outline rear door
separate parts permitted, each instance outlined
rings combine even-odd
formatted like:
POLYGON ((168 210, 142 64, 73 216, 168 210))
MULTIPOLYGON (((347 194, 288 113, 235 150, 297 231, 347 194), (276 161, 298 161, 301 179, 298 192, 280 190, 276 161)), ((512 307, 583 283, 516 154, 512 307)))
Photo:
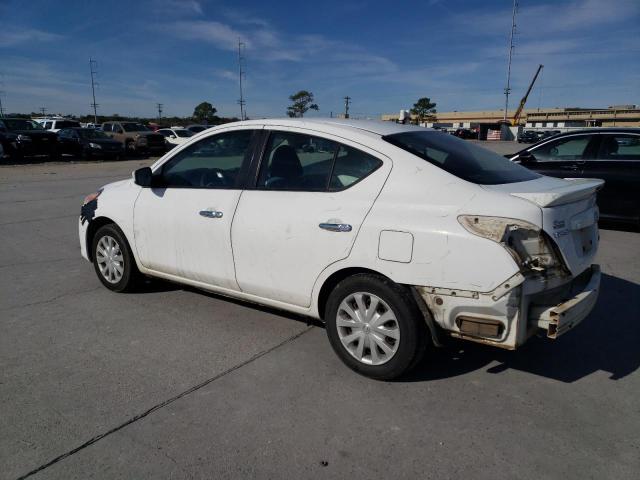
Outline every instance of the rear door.
POLYGON ((301 128, 282 128, 269 132, 260 166, 255 168, 256 174, 255 188, 243 191, 232 226, 232 239, 237 281, 242 291, 260 297, 305 307, 310 305, 313 286, 320 273, 329 265, 348 256, 359 229, 382 187, 391 169, 391 160, 362 145, 324 134, 320 135, 301 128))
POLYGON ((535 157, 535 162, 522 163, 527 167, 544 175, 563 178, 579 177, 583 166, 586 160, 593 157, 595 148, 597 143, 597 135, 591 134, 577 134, 555 139, 532 148, 530 151, 535 157))
POLYGON ((640 135, 625 133, 604 133, 597 136, 600 140, 596 155, 591 159, 586 160, 581 171, 582 176, 588 178, 599 178, 605 180, 604 188, 598 193, 598 204, 602 215, 609 218, 616 219, 638 221, 640 217, 640 135))

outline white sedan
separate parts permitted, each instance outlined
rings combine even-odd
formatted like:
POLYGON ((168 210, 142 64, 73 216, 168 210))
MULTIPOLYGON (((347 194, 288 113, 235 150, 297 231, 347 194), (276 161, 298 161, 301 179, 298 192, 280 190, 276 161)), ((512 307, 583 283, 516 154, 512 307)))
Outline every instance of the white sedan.
POLYGON ((165 142, 169 144, 172 148, 178 145, 181 145, 189 141, 194 134, 193 132, 184 128, 179 128, 173 127, 171 128, 163 129, 159 129, 157 132, 165 137, 165 142))
POLYGON ((377 379, 394 379, 416 365, 426 349, 439 346, 450 336, 514 350, 539 330, 554 339, 582 321, 595 305, 600 281, 599 267, 592 265, 598 245, 596 193, 602 180, 567 180, 542 176, 478 146, 429 129, 389 123, 342 120, 308 120, 287 119, 237 122, 206 130, 149 166, 135 171, 132 178, 107 185, 85 199, 79 224, 81 255, 93 263, 100 282, 117 292, 134 290, 144 276, 162 278, 324 320, 331 345, 342 360, 355 371, 377 379))

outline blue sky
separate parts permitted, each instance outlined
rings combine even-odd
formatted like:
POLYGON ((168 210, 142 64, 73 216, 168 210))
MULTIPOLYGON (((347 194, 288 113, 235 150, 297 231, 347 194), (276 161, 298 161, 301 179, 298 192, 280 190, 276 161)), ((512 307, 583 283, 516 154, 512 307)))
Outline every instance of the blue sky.
MULTIPOLYGON (((249 117, 284 116, 289 94, 304 88, 314 92, 322 116, 342 111, 344 95, 352 96, 352 113, 361 116, 374 116, 410 107, 418 97, 429 96, 437 103, 439 111, 497 109, 503 107, 507 48, 512 2, 508 0, 332 1, 92 0, 0 0, 0 88, 6 111, 32 112, 43 106, 50 112, 81 114, 90 112, 89 56, 98 60, 98 113, 149 116, 156 115, 155 103, 163 103, 165 115, 190 115, 197 103, 207 100, 215 105, 222 116, 238 115, 238 96, 236 50, 239 37, 246 45, 246 98, 249 117)), ((598 0, 542 1, 520 0, 515 54, 512 71, 513 105, 519 100, 539 62, 546 66, 530 98, 528 107, 603 106, 640 102, 640 0, 598 0)))

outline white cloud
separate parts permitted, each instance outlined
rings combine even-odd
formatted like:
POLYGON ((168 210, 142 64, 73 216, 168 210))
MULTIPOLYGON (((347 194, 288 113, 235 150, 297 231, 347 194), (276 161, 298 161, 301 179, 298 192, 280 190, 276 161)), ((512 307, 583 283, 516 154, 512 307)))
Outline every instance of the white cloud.
POLYGON ((7 29, 3 28, 0 32, 0 47, 7 47, 25 43, 54 41, 62 38, 62 35, 51 33, 36 29, 10 28, 7 29))
POLYGON ((250 42, 247 37, 228 25, 215 21, 180 21, 173 24, 162 26, 163 29, 167 28, 170 32, 179 37, 184 39, 204 41, 224 50, 233 50, 237 49, 239 39, 249 48, 250 42))

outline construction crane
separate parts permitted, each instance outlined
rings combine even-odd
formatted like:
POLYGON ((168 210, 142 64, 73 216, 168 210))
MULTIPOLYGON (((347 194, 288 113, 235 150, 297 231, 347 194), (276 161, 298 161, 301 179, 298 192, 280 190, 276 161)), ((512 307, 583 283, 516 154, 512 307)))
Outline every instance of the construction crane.
POLYGON ((528 97, 533 87, 535 82, 543 68, 543 64, 540 64, 525 94, 520 101, 519 105, 515 113, 512 121, 512 125, 515 126, 519 125, 520 118, 528 97))

